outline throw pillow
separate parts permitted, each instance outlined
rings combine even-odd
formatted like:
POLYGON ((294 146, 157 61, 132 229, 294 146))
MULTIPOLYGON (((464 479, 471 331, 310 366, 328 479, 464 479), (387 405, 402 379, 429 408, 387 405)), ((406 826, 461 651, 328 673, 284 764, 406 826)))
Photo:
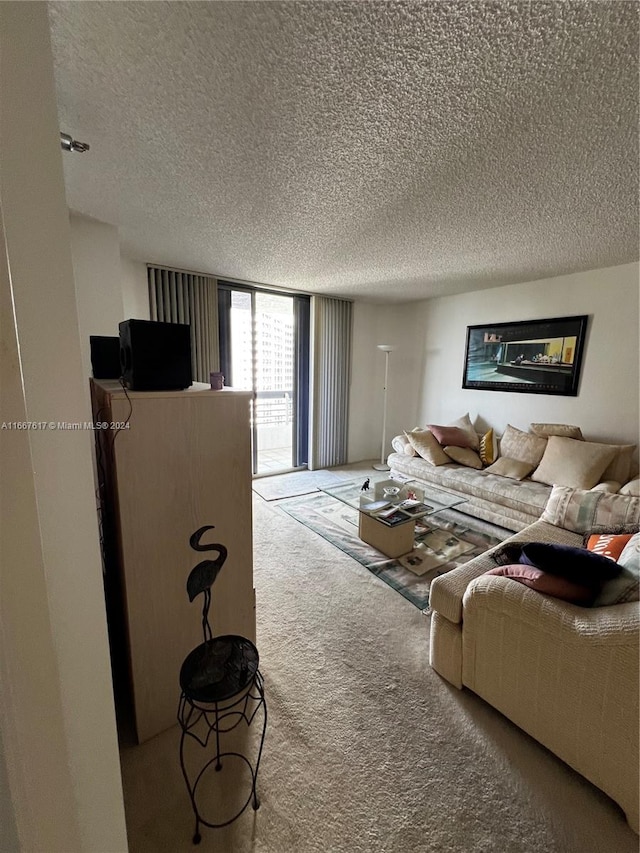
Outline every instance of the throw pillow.
POLYGON ((637 478, 624 484, 619 490, 619 494, 623 495, 639 497, 640 495, 640 479, 637 478))
POLYGON ((522 546, 519 562, 565 578, 574 583, 591 588, 598 593, 605 581, 613 579, 620 573, 621 567, 614 561, 583 548, 557 544, 533 542, 527 543, 522 546))
POLYGON ((604 471, 601 476, 601 480, 612 480, 624 483, 628 480, 631 473, 632 457, 637 445, 632 444, 630 445, 604 445, 614 448, 615 452, 613 458, 604 471))
POLYGON ((487 473, 494 474, 518 480, 523 480, 533 471, 534 465, 530 463, 510 458, 506 456, 500 456, 494 463, 485 469, 487 473))
POLYGON ((404 455, 411 457, 414 457, 418 455, 415 449, 408 441, 403 450, 404 455))
POLYGON ((548 437, 553 435, 562 436, 579 440, 584 440, 580 427, 572 425, 565 424, 531 423, 530 426, 532 432, 537 435, 543 437, 548 437))
POLYGON ((482 469, 483 465, 481 458, 475 451, 468 447, 455 446, 444 446, 444 451, 450 458, 459 463, 468 467, 476 469, 482 469))
POLYGON ((554 575, 532 566, 520 564, 502 566, 489 570, 484 574, 506 577, 516 581, 537 591, 581 606, 590 606, 594 599, 594 593, 591 588, 578 584, 558 575, 554 575))
POLYGON ((433 466, 438 466, 449 463, 451 461, 438 442, 429 430, 420 430, 409 433, 405 433, 412 447, 416 450, 418 454, 433 466))
POLYGON ((620 574, 614 579, 606 582, 595 601, 594 606, 606 606, 640 600, 640 532, 631 537, 618 558, 618 563, 622 568, 620 574))
POLYGON ((542 458, 547 446, 547 439, 530 433, 526 433, 508 424, 502 436, 500 444, 500 455, 531 464, 531 470, 536 467, 542 458))
POLYGON ((604 492, 573 489, 563 486, 554 486, 548 500, 540 520, 577 533, 610 531, 615 529, 619 532, 636 532, 640 519, 640 498, 617 494, 609 494, 604 492))
POLYGON ((474 428, 468 413, 449 423, 448 426, 457 427, 468 434, 470 441, 469 446, 477 450, 479 446, 479 438, 474 428))
POLYGON ((617 562, 624 548, 634 534, 600 533, 602 534, 593 534, 588 536, 586 546, 588 550, 606 557, 617 562))
POLYGON ((589 489, 598 483, 605 469, 617 452, 613 447, 596 443, 556 436, 550 436, 540 464, 531 476, 532 480, 552 485, 561 485, 581 489, 589 489))
POLYGON ((436 438, 439 443, 444 447, 446 445, 455 446, 463 448, 469 448, 474 446, 471 438, 468 432, 455 426, 445 426, 428 424, 427 427, 436 438))
POLYGON ((484 465, 490 465, 494 463, 498 457, 497 440, 493 429, 491 428, 481 437, 479 445, 479 455, 484 465))

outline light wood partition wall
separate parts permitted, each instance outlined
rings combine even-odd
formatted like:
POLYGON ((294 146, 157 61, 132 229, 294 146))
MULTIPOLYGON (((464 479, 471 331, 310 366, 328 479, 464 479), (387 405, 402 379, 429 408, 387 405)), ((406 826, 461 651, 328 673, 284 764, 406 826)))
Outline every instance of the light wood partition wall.
POLYGON ((217 391, 193 389, 169 392, 125 392, 116 381, 92 381, 94 420, 128 426, 100 431, 99 476, 105 483, 106 516, 105 537, 107 595, 111 594, 110 625, 112 640, 123 645, 129 669, 137 735, 140 742, 175 724, 179 692, 179 669, 188 652, 202 641, 202 596, 189 603, 185 585, 192 567, 209 555, 190 549, 189 536, 205 524, 216 527, 202 536, 202 544, 222 543, 229 554, 212 590, 211 622, 214 634, 239 633, 255 642, 255 596, 253 586, 249 393, 230 390, 217 391), (115 624, 119 608, 124 624, 115 624))

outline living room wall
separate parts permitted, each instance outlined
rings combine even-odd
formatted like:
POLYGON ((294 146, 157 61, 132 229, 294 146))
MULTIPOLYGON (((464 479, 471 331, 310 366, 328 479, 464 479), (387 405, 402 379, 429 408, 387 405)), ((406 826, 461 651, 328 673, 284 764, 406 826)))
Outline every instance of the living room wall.
POLYGON ((354 337, 350 424, 350 461, 374 457, 380 454, 382 414, 384 355, 375 349, 378 342, 396 345, 390 359, 386 453, 390 451, 390 439, 401 431, 432 422, 447 423, 468 411, 478 427, 492 426, 502 432, 508 423, 526 430, 532 421, 565 422, 581 425, 586 438, 639 444, 639 267, 636 263, 398 305, 354 304, 354 337), (578 397, 469 390, 461 388, 467 325, 571 315, 588 314, 590 318, 578 397))
POLYGON ((423 336, 416 342, 421 352, 420 374, 416 378, 418 423, 446 422, 468 411, 479 428, 489 424, 502 432, 508 423, 526 430, 532 421, 573 423, 581 426, 587 439, 635 443, 639 442, 639 266, 635 263, 436 299, 405 307, 408 323, 421 325, 423 336), (470 390, 461 388, 467 326, 488 322, 511 321, 581 314, 590 315, 579 392, 576 397, 470 390))

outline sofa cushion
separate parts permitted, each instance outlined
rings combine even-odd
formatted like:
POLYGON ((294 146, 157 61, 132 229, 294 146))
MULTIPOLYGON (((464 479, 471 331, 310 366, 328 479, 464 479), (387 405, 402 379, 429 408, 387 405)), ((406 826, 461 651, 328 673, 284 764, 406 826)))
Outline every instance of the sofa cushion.
POLYGON ((601 480, 611 480, 626 483, 631 473, 632 456, 636 448, 635 444, 629 445, 604 445, 611 447, 616 451, 614 457, 605 469, 601 476, 601 480))
POLYGON ((478 451, 480 457, 484 465, 488 466, 494 463, 498 456, 497 437, 492 428, 490 428, 480 439, 478 451))
POLYGON ((400 453, 404 453, 406 447, 410 445, 405 435, 400 435, 392 437, 391 445, 394 451, 400 453))
POLYGON ((591 606, 594 600, 594 591, 590 587, 578 584, 558 575, 552 574, 530 565, 518 564, 510 564, 489 570, 486 574, 510 578, 539 592, 582 606, 591 606))
POLYGON ((500 455, 523 462, 527 462, 531 464, 532 469, 540 462, 547 447, 547 439, 520 430, 508 424, 500 441, 500 455))
POLYGON ((576 584, 587 586, 598 592, 606 580, 614 579, 621 571, 621 567, 615 561, 584 548, 541 542, 532 542, 523 544, 518 562, 522 563, 565 578, 576 584))
POLYGON ((554 486, 542 515, 541 520, 559 527, 579 533, 592 532, 609 532, 615 530, 619 532, 636 532, 640 519, 640 498, 624 495, 575 489, 564 486, 554 486))
POLYGON ((507 507, 526 516, 523 520, 533 521, 538 519, 546 506, 551 490, 550 486, 533 482, 529 479, 518 481, 487 473, 487 469, 481 471, 462 466, 449 460, 449 464, 435 467, 419 457, 409 458, 404 455, 392 454, 387 462, 394 471, 457 493, 470 499, 476 498, 498 507, 507 507))
POLYGON ((451 422, 448 426, 457 427, 468 434, 470 442, 469 446, 477 450, 479 446, 479 438, 474 428, 468 413, 466 413, 461 417, 451 422))
POLYGON ((579 440, 584 440, 580 427, 567 424, 531 423, 530 426, 532 432, 538 436, 543 437, 548 437, 553 435, 558 436, 562 436, 579 440))
POLYGON ((618 563, 622 568, 620 574, 615 578, 605 583, 595 601, 593 606, 605 606, 618 604, 631 601, 638 601, 640 597, 640 533, 635 533, 628 541, 618 558, 618 563))
POLYGON ((486 469, 487 473, 505 477, 517 480, 523 480, 530 474, 534 467, 530 462, 526 462, 504 456, 500 456, 495 462, 486 469))
POLYGON ((446 454, 433 434, 428 430, 416 430, 405 434, 409 442, 419 455, 431 465, 437 466, 449 463, 450 459, 446 454))
POLYGON ((467 446, 463 447, 459 446, 445 446, 444 451, 451 459, 467 467, 475 469, 483 469, 483 464, 481 458, 474 450, 467 446))
POLYGON ((606 468, 616 454, 615 447, 558 436, 551 436, 548 440, 541 462, 531 476, 532 480, 553 485, 561 485, 581 489, 589 489, 598 483, 606 468))

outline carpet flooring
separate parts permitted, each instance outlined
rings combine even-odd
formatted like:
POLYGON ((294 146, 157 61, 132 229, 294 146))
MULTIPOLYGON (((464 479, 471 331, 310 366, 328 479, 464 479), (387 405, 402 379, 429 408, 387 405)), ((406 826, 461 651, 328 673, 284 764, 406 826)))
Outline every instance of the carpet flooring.
POLYGON ((130 852, 135 853, 191 853, 194 849, 224 853, 638 853, 638 838, 610 799, 473 694, 448 686, 428 665, 429 617, 323 538, 257 496, 254 500, 255 583, 257 596, 258 645, 268 704, 268 726, 258 784, 262 807, 255 813, 250 809, 234 823, 221 830, 204 829, 201 846, 192 846, 193 819, 178 760, 179 731, 176 726, 140 746, 122 746, 121 758, 130 852))
POLYGON ((360 563, 417 607, 423 610, 428 607, 430 585, 433 578, 448 571, 480 554, 502 541, 510 535, 509 531, 470 517, 454 510, 446 510, 416 523, 416 547, 410 553, 396 559, 391 559, 361 540, 358 534, 358 510, 353 507, 326 494, 316 494, 280 502, 279 508, 321 536, 360 563))

